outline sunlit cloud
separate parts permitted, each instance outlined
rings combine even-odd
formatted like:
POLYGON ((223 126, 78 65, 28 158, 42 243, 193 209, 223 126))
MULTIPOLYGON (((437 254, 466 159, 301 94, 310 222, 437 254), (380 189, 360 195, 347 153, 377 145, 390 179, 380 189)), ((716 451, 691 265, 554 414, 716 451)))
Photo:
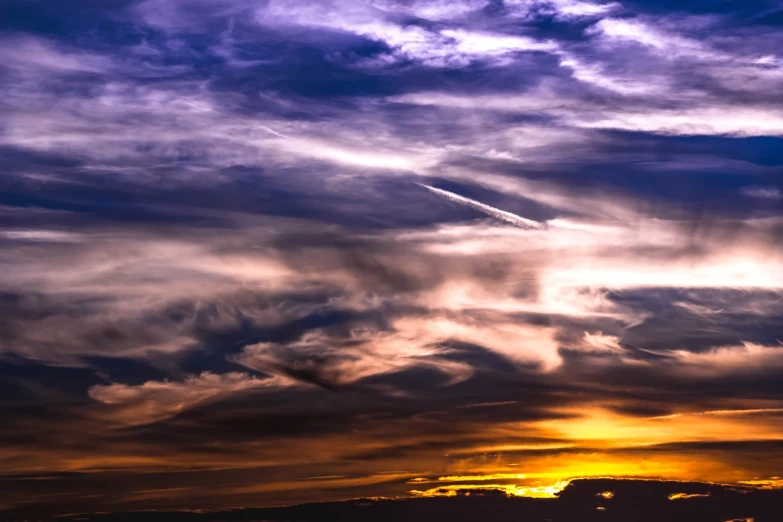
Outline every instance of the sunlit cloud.
POLYGON ((678 371, 691 372, 695 375, 725 374, 749 372, 778 367, 783 364, 783 346, 766 346, 746 342, 739 346, 730 346, 718 347, 705 352, 695 353, 685 350, 673 350, 671 354, 680 366, 678 371))
POLYGON ((455 482, 487 481, 503 479, 524 479, 526 476, 519 474, 513 474, 495 473, 497 474, 485 475, 450 476, 440 477, 439 476, 438 481, 455 482))
POLYGON ((538 498, 553 498, 568 485, 568 482, 560 482, 556 484, 545 486, 525 486, 494 484, 479 484, 451 485, 443 486, 426 490, 411 490, 412 495, 427 497, 456 496, 461 490, 466 492, 487 490, 494 491, 500 491, 510 496, 538 498))
MULTIPOLYGON (((641 446, 677 442, 709 441, 720 440, 775 440, 780 438, 778 431, 783 420, 777 415, 772 415, 760 423, 758 417, 753 424, 746 423, 742 432, 728 433, 735 424, 737 419, 722 415, 685 414, 650 418, 629 418, 599 410, 586 411, 582 410, 576 419, 542 421, 539 425, 541 429, 552 430, 559 437, 582 441, 590 441, 594 444, 616 447, 641 446)), ((748 415, 747 412, 737 412, 738 416, 748 415)))
POLYGON ((668 500, 685 500, 697 498, 706 498, 710 497, 710 493, 673 493, 668 496, 668 500))
POLYGON ((162 382, 150 381, 138 386, 131 386, 123 384, 98 385, 89 389, 89 397, 112 408, 107 414, 107 418, 125 425, 138 425, 159 421, 176 415, 190 408, 233 394, 261 388, 272 389, 287 386, 291 382, 281 378, 260 379, 236 372, 220 375, 205 372, 200 375, 191 377, 182 382, 162 382))
POLYGON ((593 334, 585 331, 581 348, 587 351, 604 352, 622 352, 623 349, 619 342, 619 338, 615 336, 605 335, 600 332, 593 334))
POLYGON ((367 330, 359 330, 342 339, 323 334, 313 333, 306 335, 299 341, 276 347, 267 343, 245 347, 242 354, 236 359, 238 363, 258 371, 302 378, 327 386, 345 385, 372 376, 398 372, 415 367, 430 367, 445 374, 452 385, 461 382, 471 377, 472 369, 469 365, 445 359, 451 351, 437 345, 449 337, 426 338, 429 332, 401 328, 396 332, 374 332, 367 330))

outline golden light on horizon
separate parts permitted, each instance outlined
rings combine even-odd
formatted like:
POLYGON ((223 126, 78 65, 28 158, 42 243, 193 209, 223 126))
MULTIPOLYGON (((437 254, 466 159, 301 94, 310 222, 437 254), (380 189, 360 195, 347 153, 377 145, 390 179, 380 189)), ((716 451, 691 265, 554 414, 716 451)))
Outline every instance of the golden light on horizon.
POLYGON ((770 440, 783 440, 783 417, 779 409, 727 410, 677 414, 658 417, 633 417, 625 416, 600 408, 564 409, 562 413, 571 414, 574 418, 547 420, 536 423, 536 428, 554 437, 564 438, 573 442, 604 448, 617 448, 683 442, 770 440))
MULTIPOLYGON (((408 482, 412 484, 432 484, 428 489, 414 489, 409 492, 417 496, 454 496, 463 491, 478 490, 497 490, 512 496, 553 498, 575 479, 603 478, 709 482, 767 488, 781 487, 783 480, 776 477, 752 480, 748 477, 751 472, 710 453, 695 454, 677 448, 682 444, 756 440, 761 441, 782 440, 780 408, 759 408, 714 410, 649 417, 631 417, 602 408, 562 409, 569 417, 532 422, 524 425, 527 432, 563 442, 534 444, 499 444, 479 447, 488 455, 496 455, 497 463, 472 467, 470 458, 457 459, 459 473, 442 474, 433 479, 422 475, 408 482)), ((494 435, 500 437, 511 432, 513 428, 502 426, 491 429, 494 435)), ((612 499, 615 492, 605 491, 599 495, 605 499, 612 499)), ((471 453, 466 449, 453 453, 458 456, 471 453)), ((675 495, 672 499, 690 498, 675 495)))
POLYGON ((673 493, 668 496, 668 500, 684 500, 698 498, 708 498, 711 496, 710 493, 690 493, 692 494, 684 493, 673 493))
POLYGON ((472 491, 501 491, 510 496, 534 498, 554 498, 564 489, 568 486, 569 481, 561 481, 553 484, 538 486, 522 486, 515 484, 470 484, 448 485, 433 488, 425 490, 413 490, 409 491, 412 495, 423 497, 456 496, 461 491, 469 492, 472 491))

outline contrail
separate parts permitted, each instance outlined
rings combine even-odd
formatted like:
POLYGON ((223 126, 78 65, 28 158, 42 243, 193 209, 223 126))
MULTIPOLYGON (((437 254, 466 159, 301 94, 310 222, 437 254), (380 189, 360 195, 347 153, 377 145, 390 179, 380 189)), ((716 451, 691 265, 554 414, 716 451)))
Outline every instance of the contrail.
POLYGON ((533 220, 527 219, 512 213, 490 206, 469 198, 441 189, 418 183, 416 183, 424 188, 453 202, 467 206, 485 214, 524 229, 543 229, 548 227, 544 224, 533 220))
MULTIPOLYGON (((191 102, 185 102, 185 104, 201 111, 212 112, 224 116, 230 117, 230 115, 226 113, 207 107, 201 106, 195 103, 191 102)), ((258 127, 267 132, 279 137, 288 139, 291 137, 280 133, 269 127, 261 124, 257 124, 258 127)))

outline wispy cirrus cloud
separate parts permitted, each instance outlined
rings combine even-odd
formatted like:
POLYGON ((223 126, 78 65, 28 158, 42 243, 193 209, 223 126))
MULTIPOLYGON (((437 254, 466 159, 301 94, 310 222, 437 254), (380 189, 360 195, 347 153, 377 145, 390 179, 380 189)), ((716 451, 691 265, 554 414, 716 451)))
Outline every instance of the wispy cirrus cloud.
POLYGON ((205 372, 198 376, 190 377, 181 382, 161 382, 149 381, 136 387, 123 384, 97 385, 90 388, 88 393, 91 398, 112 408, 106 418, 125 426, 142 425, 170 418, 186 410, 227 396, 259 389, 273 389, 291 385, 283 378, 260 379, 236 372, 219 375, 205 372))

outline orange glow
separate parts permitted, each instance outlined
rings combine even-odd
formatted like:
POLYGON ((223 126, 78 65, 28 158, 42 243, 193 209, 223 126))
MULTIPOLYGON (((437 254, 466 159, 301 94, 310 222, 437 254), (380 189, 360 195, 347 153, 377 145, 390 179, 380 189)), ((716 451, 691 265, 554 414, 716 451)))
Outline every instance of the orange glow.
POLYGON ((763 479, 747 480, 739 481, 740 484, 764 489, 772 489, 783 488, 783 478, 777 477, 773 477, 765 480, 763 479))
POLYGON ((561 481, 550 485, 542 486, 520 486, 513 484, 508 485, 504 484, 463 484, 442 486, 426 490, 411 490, 410 493, 416 496, 430 497, 447 496, 456 496, 459 491, 469 491, 482 490, 503 491, 509 496, 513 496, 535 498, 555 498, 569 483, 569 481, 561 481))
POLYGON ((783 417, 773 416, 762 419, 755 417, 752 423, 740 421, 741 416, 757 415, 760 410, 743 410, 670 415, 662 417, 633 418, 623 416, 599 409, 588 410, 565 410, 561 412, 577 416, 576 418, 560 419, 539 422, 536 427, 554 437, 564 438, 606 448, 641 446, 677 442, 751 440, 783 440, 783 417), (738 423, 742 423, 742 430, 737 430, 738 423))
POLYGON ((521 451, 541 451, 573 448, 577 446, 575 443, 541 443, 537 444, 530 443, 526 444, 500 444, 460 449, 451 453, 454 454, 490 453, 497 453, 521 451))
POLYGON ((525 479, 526 475, 520 474, 497 473, 489 475, 477 475, 455 476, 446 476, 437 478, 439 481, 456 482, 477 481, 504 480, 525 479))
POLYGON ((701 498, 705 498, 710 497, 710 493, 699 494, 675 493, 668 495, 668 500, 679 500, 684 499, 701 498))

